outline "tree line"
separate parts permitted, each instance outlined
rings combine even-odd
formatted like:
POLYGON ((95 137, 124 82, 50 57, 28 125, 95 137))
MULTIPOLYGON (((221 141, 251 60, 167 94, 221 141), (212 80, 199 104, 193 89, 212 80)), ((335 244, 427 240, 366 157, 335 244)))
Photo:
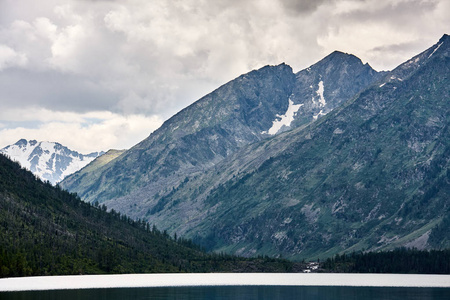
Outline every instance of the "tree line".
POLYGON ((407 274, 411 273, 430 274, 450 274, 450 249, 440 250, 423 250, 399 248, 392 251, 374 252, 363 252, 337 255, 324 261, 321 266, 325 271, 332 272, 361 273, 403 273, 407 274))

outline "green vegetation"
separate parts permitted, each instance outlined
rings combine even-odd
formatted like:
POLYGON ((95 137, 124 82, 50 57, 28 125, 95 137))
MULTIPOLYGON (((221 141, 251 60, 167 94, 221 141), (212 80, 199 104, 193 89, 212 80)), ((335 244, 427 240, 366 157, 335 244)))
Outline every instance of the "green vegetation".
POLYGON ((79 173, 84 174, 95 171, 118 157, 123 154, 126 150, 118 150, 113 149, 109 150, 104 154, 98 157, 93 161, 81 170, 80 169, 79 173))
POLYGON ((171 237, 165 232, 161 232, 155 227, 141 220, 134 220, 113 210, 108 213, 106 206, 93 205, 81 201, 76 195, 41 181, 29 172, 5 157, 0 155, 0 277, 42 275, 165 272, 281 272, 298 271, 302 265, 283 260, 279 260, 263 257, 248 259, 222 254, 207 254, 190 241, 175 236, 171 237))
POLYGON ((379 252, 357 253, 337 255, 335 257, 327 259, 321 266, 324 271, 331 272, 360 273, 401 273, 408 274, 412 273, 429 274, 450 274, 450 249, 442 250, 420 251, 421 250, 400 248, 389 252, 379 252))

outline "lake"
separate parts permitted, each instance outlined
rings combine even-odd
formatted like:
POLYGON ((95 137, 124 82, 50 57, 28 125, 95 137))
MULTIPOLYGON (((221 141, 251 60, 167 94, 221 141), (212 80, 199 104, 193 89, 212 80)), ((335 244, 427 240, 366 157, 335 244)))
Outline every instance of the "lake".
POLYGON ((406 299, 437 300, 446 300, 450 299, 450 288, 409 288, 401 287, 397 288, 391 287, 387 288, 379 287, 333 287, 315 286, 313 287, 301 286, 210 286, 208 287, 177 287, 127 288, 90 289, 72 290, 33 291, 11 292, 0 292, 0 300, 26 300, 30 299, 37 300, 80 300, 95 300, 103 299, 113 300, 144 299, 148 300, 157 299, 175 299, 179 300, 190 299, 194 300, 199 299, 277 299, 283 300, 298 299, 341 299, 350 300, 354 299, 375 300, 402 300, 406 299))
POLYGON ((327 274, 257 273, 208 273, 204 274, 145 274, 60 276, 9 278, 0 279, 0 300, 57 299, 69 300, 78 299, 86 300, 93 299, 123 300, 132 299, 248 299, 281 299, 285 300, 294 299, 362 299, 366 300, 379 299, 450 299, 450 275, 361 274, 327 274))

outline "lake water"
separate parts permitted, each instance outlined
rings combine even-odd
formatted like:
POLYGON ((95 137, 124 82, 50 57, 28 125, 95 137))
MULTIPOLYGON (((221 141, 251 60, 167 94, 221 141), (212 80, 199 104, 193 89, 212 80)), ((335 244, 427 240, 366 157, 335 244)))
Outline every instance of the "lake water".
POLYGON ((94 289, 66 290, 38 291, 4 292, 0 292, 0 300, 26 300, 30 299, 37 300, 79 300, 97 300, 101 299, 116 300, 123 300, 134 299, 132 300, 173 299, 181 300, 188 299, 278 299, 282 300, 299 299, 341 299, 350 300, 354 299, 375 300, 402 300, 406 299, 429 300, 446 300, 450 299, 450 288, 431 288, 391 287, 387 288, 383 287, 351 287, 295 286, 210 286, 206 287, 163 287, 141 288, 116 288, 94 289))
POLYGON ((0 278, 0 300, 22 300, 35 299, 50 300, 54 299, 71 300, 79 299, 83 300, 96 299, 119 300, 136 299, 245 299, 280 299, 284 300, 297 299, 343 299, 347 300, 358 299, 370 300, 421 299, 450 299, 450 275, 388 274, 352 274, 298 273, 294 274, 286 273, 198 273, 194 274, 139 274, 105 275, 56 276, 10 278, 0 278))

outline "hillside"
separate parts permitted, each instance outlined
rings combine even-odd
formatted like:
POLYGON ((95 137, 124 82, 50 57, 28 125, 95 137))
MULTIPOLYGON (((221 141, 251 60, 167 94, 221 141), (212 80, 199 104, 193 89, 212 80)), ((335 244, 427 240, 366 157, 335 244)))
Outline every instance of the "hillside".
POLYGON ((133 220, 114 211, 107 213, 105 207, 96 207, 82 201, 74 195, 36 179, 34 175, 0 154, 0 277, 16 276, 43 275, 163 272, 259 271, 292 271, 299 267, 289 262, 261 258, 249 260, 230 256, 207 254, 187 240, 180 238, 171 238, 146 222, 133 220))
MULTIPOLYGON (((74 184, 76 184, 79 190, 88 190, 92 189, 92 182, 94 182, 98 179, 97 174, 108 167, 109 163, 116 159, 127 150, 117 150, 111 149, 104 154, 100 156, 95 159, 85 167, 74 173, 66 178, 66 182, 71 182, 75 180, 74 184)), ((60 182, 59 185, 64 187, 65 183, 60 182)))

